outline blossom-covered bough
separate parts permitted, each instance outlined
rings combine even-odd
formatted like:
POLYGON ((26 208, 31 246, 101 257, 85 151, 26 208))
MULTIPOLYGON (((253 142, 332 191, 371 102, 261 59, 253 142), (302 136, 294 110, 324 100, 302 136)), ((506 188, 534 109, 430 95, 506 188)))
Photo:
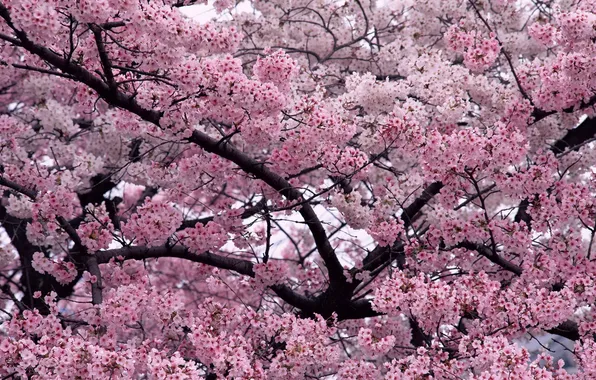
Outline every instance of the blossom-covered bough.
POLYGON ((596 375, 595 273, 596 189, 594 142, 596 135, 596 1, 472 0, 375 1, 371 0, 215 0, 216 20, 203 24, 186 16, 196 0, 0 0, 0 338, 0 376, 6 379, 324 379, 593 379, 596 375), (556 362, 543 334, 566 337, 569 344, 554 338, 551 343, 567 351, 573 363, 556 362), (537 357, 524 348, 531 339, 544 347, 537 357))

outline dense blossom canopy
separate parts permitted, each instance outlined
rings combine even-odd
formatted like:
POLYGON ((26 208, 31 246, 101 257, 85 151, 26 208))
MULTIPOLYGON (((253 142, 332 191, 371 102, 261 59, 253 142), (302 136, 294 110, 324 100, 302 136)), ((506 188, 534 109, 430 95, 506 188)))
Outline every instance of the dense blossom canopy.
POLYGON ((189 9, 207 0, 0 0, 0 377, 8 379, 596 379, 596 241, 596 117, 596 0, 215 0, 214 19, 207 23, 189 17, 189 9), (564 361, 554 356, 555 349, 568 353, 564 361))

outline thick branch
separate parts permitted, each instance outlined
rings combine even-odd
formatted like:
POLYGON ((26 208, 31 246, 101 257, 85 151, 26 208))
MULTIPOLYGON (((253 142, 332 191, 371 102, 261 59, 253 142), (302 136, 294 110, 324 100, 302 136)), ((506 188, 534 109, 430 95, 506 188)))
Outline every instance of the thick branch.
POLYGON ((103 287, 102 282, 102 277, 101 273, 96 256, 91 254, 87 256, 86 260, 86 264, 90 274, 95 277, 95 281, 91 283, 92 293, 92 302, 94 305, 98 305, 102 303, 103 298, 102 291, 103 287))
POLYGON ((29 240, 26 235, 26 221, 14 217, 7 213, 6 208, 0 204, 0 224, 5 230, 13 247, 18 253, 21 266, 21 275, 19 281, 23 294, 20 302, 27 308, 35 308, 39 310, 41 314, 46 315, 50 313, 50 309, 44 301, 43 297, 39 298, 32 297, 35 291, 41 291, 44 295, 53 290, 57 293, 59 297, 64 297, 71 294, 75 283, 65 285, 57 282, 56 278, 48 274, 42 274, 34 270, 32 266, 33 255, 35 252, 42 251, 42 247, 34 246, 29 240))
POLYGON ((438 181, 432 183, 426 188, 425 188, 420 196, 416 199, 408 206, 404 210, 401 216, 402 221, 404 222, 404 226, 406 229, 410 226, 412 222, 415 217, 420 211, 434 196, 438 194, 443 187, 443 183, 438 181))
MULTIPOLYGON (((596 95, 594 95, 586 102, 582 101, 578 106, 572 106, 562 110, 563 113, 572 113, 578 110, 585 109, 592 106, 596 104, 596 95)), ((544 111, 540 109, 535 108, 532 114, 535 123, 551 115, 558 113, 559 111, 554 110, 550 111, 544 111)))
POLYGON ((90 28, 94 36, 95 41, 100 59, 102 67, 108 86, 113 89, 116 89, 116 84, 115 82, 111 63, 105 48, 104 42, 102 36, 102 32, 101 28, 96 25, 91 25, 90 28))
POLYGON ((95 306, 101 304, 103 299, 102 290, 102 278, 96 256, 89 254, 88 250, 83 244, 77 232, 65 218, 58 216, 57 220, 62 229, 66 231, 72 241, 73 241, 75 250, 83 257, 90 274, 92 274, 97 279, 91 284, 92 290, 92 302, 95 306))
MULTIPOLYGON (((88 269, 91 274, 95 276, 97 280, 92 285, 92 300, 93 304, 101 304, 102 300, 102 284, 101 273, 96 258, 88 253, 86 247, 82 244, 81 240, 76 231, 70 223, 65 220, 62 216, 58 216, 56 219, 61 228, 65 230, 74 244, 77 252, 84 257, 88 269)), ((11 181, 0 177, 0 185, 8 187, 35 200, 38 192, 26 188, 11 181)), ((106 179, 106 183, 109 183, 112 188, 115 185, 106 179)), ((22 257, 26 262, 30 259, 26 257, 22 257)), ((103 191, 100 195, 103 199, 103 191)), ((83 206, 88 203, 82 202, 83 206)), ((13 244, 15 244, 13 236, 13 244)))
POLYGON ((573 321, 569 320, 562 323, 556 327, 547 331, 547 332, 564 337, 573 341, 576 341, 580 339, 578 324, 573 321))
POLYGON ((469 250, 477 251, 481 255, 485 257, 493 263, 498 265, 504 269, 513 273, 520 277, 523 271, 522 268, 514 264, 503 258, 496 253, 491 249, 482 244, 479 244, 467 241, 465 241, 458 244, 456 247, 465 248, 469 250))
POLYGON ((188 248, 179 245, 174 247, 160 246, 155 247, 135 246, 96 252, 95 255, 99 264, 105 263, 109 262, 112 258, 120 260, 141 260, 149 258, 171 257, 176 258, 180 258, 191 261, 234 271, 247 276, 254 277, 253 264, 249 261, 230 257, 226 257, 207 252, 199 254, 192 253, 188 248))
POLYGON ((161 116, 160 112, 145 109, 138 105, 132 96, 126 95, 118 91, 114 91, 102 80, 81 66, 71 61, 61 57, 60 55, 45 47, 32 42, 23 31, 14 28, 10 15, 6 7, 0 2, 0 15, 13 30, 19 41, 19 46, 36 55, 63 72, 71 75, 80 82, 85 84, 98 93, 98 95, 107 101, 111 104, 127 110, 154 124, 159 125, 159 120, 161 116))
POLYGON ((557 155, 561 154, 566 150, 577 150, 586 142, 592 139, 596 136, 596 118, 587 118, 574 128, 569 130, 563 137, 555 142, 551 148, 551 151, 557 155))
MULTIPOLYGON (((243 275, 254 277, 253 263, 249 261, 232 257, 227 257, 207 252, 199 254, 193 253, 187 248, 182 246, 176 246, 172 247, 164 246, 150 247, 136 246, 122 248, 96 252, 94 255, 98 264, 107 263, 112 259, 121 260, 142 260, 150 258, 179 258, 224 269, 231 270, 243 275)), ((317 306, 315 300, 300 294, 296 292, 284 285, 275 285, 270 287, 282 300, 306 313, 315 313, 317 306)))
POLYGON ((532 220, 530 215, 528 212, 528 208, 530 204, 528 199, 526 198, 521 201, 518 207, 518 210, 514 218, 514 221, 518 223, 523 221, 526 225, 528 228, 528 230, 531 230, 531 222, 532 220))
POLYGON ((37 192, 33 190, 28 189, 5 178, 1 176, 0 177, 0 186, 4 186, 9 188, 28 197, 33 200, 37 197, 37 192))
MULTIPOLYGON (((565 136, 555 142, 551 147, 551 151, 557 156, 561 156, 570 151, 577 151, 582 146, 592 140, 596 137, 596 118, 587 118, 573 129, 568 130, 565 136)), ((518 206, 518 211, 514 218, 514 222, 524 222, 527 226, 530 230, 532 218, 527 211, 530 204, 530 202, 528 198, 522 200, 518 206)))

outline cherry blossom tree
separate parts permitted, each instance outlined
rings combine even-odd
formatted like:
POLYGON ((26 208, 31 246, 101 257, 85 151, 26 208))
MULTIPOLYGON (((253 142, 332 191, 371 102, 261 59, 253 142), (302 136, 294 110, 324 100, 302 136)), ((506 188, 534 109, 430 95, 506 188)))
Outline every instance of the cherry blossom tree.
POLYGON ((278 0, 214 1, 215 19, 205 24, 187 16, 189 7, 206 1, 160 0, 0 0, 0 375, 4 379, 590 379, 596 378, 596 253, 596 153, 596 0, 278 0), (568 363, 552 357, 555 346, 570 353, 568 363), (541 345, 539 355, 531 355, 526 345, 531 341, 541 345))

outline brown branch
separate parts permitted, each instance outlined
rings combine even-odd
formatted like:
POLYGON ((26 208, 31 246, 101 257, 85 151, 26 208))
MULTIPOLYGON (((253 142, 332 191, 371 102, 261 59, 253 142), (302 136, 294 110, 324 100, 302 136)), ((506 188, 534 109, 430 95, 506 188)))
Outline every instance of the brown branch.
POLYGON ((90 25, 90 28, 94 36, 95 41, 100 59, 103 71, 106 78, 107 83, 110 88, 115 90, 117 86, 113 75, 111 63, 105 48, 104 42, 102 38, 102 32, 101 28, 96 25, 90 25))
POLYGON ((103 298, 102 291, 103 288, 102 283, 102 277, 97 258, 95 255, 91 254, 86 257, 86 264, 90 274, 96 277, 96 281, 91 283, 92 293, 92 302, 94 305, 98 305, 102 303, 103 298))
POLYGON ((455 247, 460 248, 464 248, 469 250, 476 251, 481 255, 485 257, 495 264, 499 265, 500 267, 517 275, 520 276, 523 272, 522 268, 516 265, 505 259, 500 256, 490 248, 482 244, 479 244, 467 241, 465 241, 460 243, 455 247))
MULTIPOLYGON (((594 95, 586 102, 582 100, 578 106, 573 106, 566 108, 561 111, 564 113, 571 113, 596 105, 596 95, 594 95)), ((551 115, 558 113, 559 111, 555 110, 547 111, 540 110, 542 109, 535 108, 532 114, 534 120, 532 124, 536 123, 541 120, 551 115)))
POLYGON ((20 46, 20 41, 17 39, 7 35, 0 33, 0 39, 11 43, 16 46, 20 46))
POLYGON ((547 330, 547 332, 564 337, 573 341, 576 341, 580 339, 579 330, 578 324, 573 321, 569 320, 562 323, 556 327, 551 329, 547 330))
MULTIPOLYGON (((588 117, 575 128, 568 130, 566 134, 552 145, 550 150, 557 156, 560 157, 572 151, 576 151, 586 143, 593 139, 596 135, 596 118, 592 118, 588 117)), ((518 211, 513 220, 518 223, 523 221, 530 231, 532 219, 528 212, 528 208, 530 205, 530 198, 525 198, 518 204, 518 211)), ((533 197, 536 198, 537 194, 533 197)))
MULTIPOLYGON (((588 117, 576 127, 567 131, 565 135, 554 143, 551 147, 551 151, 557 156, 560 157, 571 151, 576 151, 586 143, 593 139, 596 135, 596 118, 588 117)), ((514 222, 524 222, 530 231, 532 219, 528 212, 528 208, 530 205, 530 200, 527 197, 518 204, 518 211, 514 218, 514 222)))
MULTIPOLYGON (((216 254, 205 252, 198 254, 191 252, 188 248, 178 245, 173 247, 165 246, 152 247, 134 246, 96 252, 94 256, 97 260, 98 264, 106 263, 113 259, 120 260, 142 260, 150 258, 178 258, 219 268, 230 270, 243 275, 254 277, 253 263, 247 260, 231 257, 227 257, 216 254)), ((306 313, 315 313, 317 308, 315 300, 300 294, 296 292, 284 285, 275 285, 270 287, 282 300, 306 313)))
POLYGON ((11 292, 10 285, 6 283, 0 287, 0 290, 10 298, 17 307, 21 313, 26 310, 29 308, 23 303, 19 300, 18 300, 12 291, 11 292))
POLYGON ((92 303, 95 305, 100 305, 103 299, 102 290, 103 289, 102 282, 102 277, 97 258, 94 254, 90 254, 84 245, 75 229, 61 216, 57 216, 57 220, 61 228, 65 230, 69 237, 73 241, 75 250, 83 257, 90 274, 96 277, 96 281, 91 283, 92 303))
MULTIPOLYGON (((240 216, 241 219, 246 219, 251 217, 257 214, 266 207, 266 200, 267 199, 263 198, 253 206, 245 210, 240 216)), ((184 221, 179 229, 190 228, 196 226, 196 224, 202 224, 204 225, 213 220, 215 216, 211 216, 202 218, 189 220, 184 221)))
POLYGON ((528 208, 530 204, 529 200, 526 198, 521 201, 518 207, 518 210, 514 218, 514 222, 515 222, 519 223, 523 221, 526 225, 529 232, 531 229, 531 225, 532 219, 529 213, 528 212, 528 208))
POLYGON ((9 188, 28 197, 33 200, 35 200, 37 193, 36 191, 29 189, 26 188, 9 180, 4 178, 5 177, 0 176, 0 186, 4 186, 9 188))
POLYGON ((407 207, 403 211, 401 218, 404 223, 404 228, 408 228, 411 224, 415 217, 420 211, 434 196, 438 194, 443 187, 443 183, 439 182, 434 182, 424 189, 421 195, 416 199, 407 207))
POLYGON ((596 136, 596 118, 589 117, 574 128, 567 131, 567 133, 562 138, 558 140, 552 145, 551 150, 556 155, 561 155, 567 150, 578 150, 583 144, 596 136))
POLYGON ((37 44, 31 41, 24 32, 15 28, 7 8, 0 2, 0 15, 13 30, 18 38, 20 46, 31 53, 36 55, 63 72, 71 75, 78 81, 85 84, 98 93, 98 95, 113 105, 129 111, 154 124, 159 125, 159 120, 161 116, 160 112, 145 109, 139 105, 132 96, 126 95, 118 91, 114 91, 102 80, 81 66, 60 56, 60 55, 45 47, 37 44))
MULTIPOLYGON (((92 300, 93 304, 101 304, 102 300, 102 282, 101 273, 96 259, 93 255, 88 253, 86 247, 82 244, 81 240, 73 226, 62 216, 57 216, 56 219, 61 228, 65 230, 69 237, 73 241, 76 250, 80 253, 85 260, 89 272, 97 278, 97 281, 92 284, 92 300)), ((0 177, 0 185, 8 187, 35 200, 38 192, 26 188, 13 182, 0 177)))
POLYGON ((73 79, 70 75, 62 73, 57 71, 44 69, 28 65, 14 64, 11 65, 14 67, 20 69, 42 73, 61 77, 69 79, 73 79))
POLYGON ((107 30, 115 28, 122 27, 126 25, 124 21, 113 21, 111 22, 107 22, 99 25, 100 28, 107 30))
POLYGON ((191 252, 188 248, 179 245, 171 247, 163 246, 152 247, 138 246, 134 246, 96 252, 95 255, 99 264, 105 263, 109 262, 112 258, 119 260, 141 260, 149 258, 155 258, 168 257, 185 259, 193 262, 205 264, 217 267, 223 269, 228 269, 247 276, 254 277, 253 265, 250 261, 229 257, 222 256, 208 252, 197 254, 191 252))
POLYGON ((42 315, 47 315, 51 312, 43 298, 36 298, 33 296, 36 290, 44 294, 54 291, 62 298, 71 294, 74 287, 74 283, 68 284, 62 284, 57 282, 56 278, 48 274, 42 274, 34 270, 32 266, 33 256, 35 252, 43 251, 42 247, 33 245, 27 238, 26 229, 27 221, 16 218, 7 213, 6 209, 0 202, 0 223, 8 235, 11 244, 18 253, 21 266, 21 273, 19 281, 19 286, 22 291, 22 297, 20 300, 27 309, 38 309, 42 315))

